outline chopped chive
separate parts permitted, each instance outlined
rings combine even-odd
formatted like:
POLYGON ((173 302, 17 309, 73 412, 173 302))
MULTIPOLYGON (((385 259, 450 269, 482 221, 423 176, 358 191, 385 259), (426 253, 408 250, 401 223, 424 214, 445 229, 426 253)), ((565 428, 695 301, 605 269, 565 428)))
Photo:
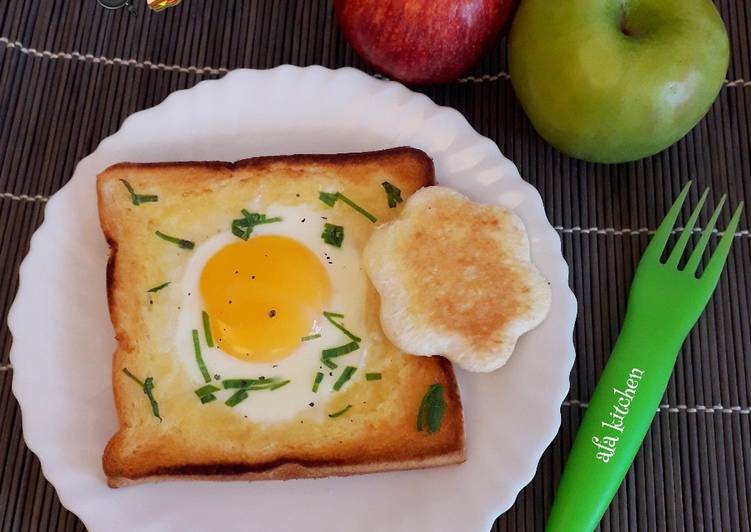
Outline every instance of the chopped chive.
POLYGON ((367 381, 374 381, 381 380, 382 378, 382 374, 380 373, 366 373, 365 377, 367 381))
POLYGON ((319 199, 324 203, 330 207, 334 206, 337 200, 341 200, 348 205, 364 216, 369 220, 374 223, 378 220, 376 217, 361 207, 349 198, 340 192, 332 193, 320 191, 319 194, 319 199))
POLYGON ((341 247, 344 237, 344 230, 343 226, 327 223, 324 225, 324 229, 321 235, 324 242, 335 247, 341 247))
POLYGON ((373 215, 358 205, 353 201, 340 192, 336 194, 338 194, 338 199, 344 202, 364 216, 368 219, 373 223, 377 222, 377 218, 373 215))
POLYGON ((338 199, 338 193, 330 193, 322 191, 319 194, 319 199, 328 206, 333 207, 338 199))
POLYGON ((343 319, 344 318, 343 314, 333 313, 325 311, 324 310, 323 314, 326 319, 333 325, 355 342, 360 342, 361 338, 356 336, 344 327, 344 325, 333 320, 339 318, 343 319))
POLYGON ((395 208, 397 204, 402 202, 403 200, 401 196, 401 190, 386 180, 381 184, 385 191, 387 196, 387 200, 389 208, 395 208))
POLYGON ((171 282, 166 282, 161 284, 147 290, 148 293, 154 293, 159 291, 167 287, 170 283, 171 282))
POLYGON ((335 369, 338 368, 338 365, 329 359, 327 358, 323 358, 322 356, 321 362, 326 366, 331 369, 335 369))
POLYGON ((328 415, 329 418, 334 418, 338 417, 342 415, 351 409, 352 405, 350 404, 349 403, 346 407, 338 411, 328 415))
POLYGON ((352 366, 347 366, 343 371, 333 386, 333 390, 339 391, 344 384, 349 380, 355 372, 357 368, 352 366))
POLYGON ((194 249, 195 243, 189 240, 181 239, 171 236, 165 234, 157 230, 155 233, 157 236, 168 242, 174 243, 179 247, 183 249, 194 249))
POLYGON ((203 396, 212 394, 213 392, 220 391, 220 388, 211 384, 207 384, 193 391, 199 397, 203 397, 203 396))
POLYGON ((272 391, 280 388, 290 383, 290 380, 281 380, 278 378, 269 378, 264 377, 256 379, 227 379, 221 382, 224 389, 232 389, 246 392, 264 390, 272 391))
POLYGON ((208 347, 214 347, 213 337, 211 332, 209 316, 205 309, 202 313, 202 317, 205 339, 208 347))
POLYGON ((231 231, 234 235, 243 240, 248 240, 249 237, 252 231, 252 228, 246 224, 247 225, 242 225, 245 219, 234 219, 231 224, 231 231))
POLYGON ((243 208, 241 212, 244 217, 232 220, 231 226, 231 230, 234 235, 243 240, 247 240, 255 227, 258 225, 273 223, 282 221, 282 217, 267 218, 266 214, 260 213, 252 213, 243 208))
POLYGON ((278 389, 290 383, 292 381, 288 380, 284 380, 276 383, 272 385, 268 388, 270 392, 278 389))
POLYGON ((216 395, 212 394, 207 394, 200 397, 200 400, 202 404, 206 404, 213 401, 217 399, 216 395))
POLYGON ((245 209, 241 209, 241 212, 250 225, 256 225, 279 222, 283 219, 280 217, 267 218, 267 214, 257 213, 251 213, 245 209))
POLYGON ((312 392, 317 393, 319 387, 324 377, 324 373, 318 372, 315 377, 315 379, 312 388, 312 392))
POLYGON ((301 338, 302 343, 303 342, 319 338, 321 337, 321 334, 314 334, 306 336, 305 336, 301 338))
POLYGON ((430 402, 428 411, 427 422, 428 432, 437 432, 440 428, 446 405, 443 396, 443 388, 442 385, 436 388, 437 391, 434 399, 430 402))
POLYGON ((152 412, 155 417, 162 421, 159 411, 159 406, 153 395, 154 383, 152 377, 147 377, 144 382, 143 391, 147 396, 151 405, 152 412))
POLYGON ((242 388, 248 391, 269 390, 277 383, 273 382, 269 382, 271 383, 252 385, 246 388, 242 388))
POLYGON ((434 433, 439 430, 446 406, 443 395, 443 384, 431 384, 424 396, 418 412, 417 423, 417 430, 422 431, 424 426, 428 433, 434 433))
POLYGON ((199 340, 198 330, 193 328, 192 334, 196 361, 201 372, 205 382, 208 383, 212 380, 203 359, 201 352, 199 340))
POLYGON ((226 406, 233 407, 248 398, 248 392, 244 389, 240 389, 228 398, 225 402, 226 406))
POLYGON ((123 368, 123 372, 130 378, 140 386, 143 392, 147 397, 151 406, 152 414, 160 420, 160 423, 162 420, 159 411, 159 406, 153 395, 154 383, 152 377, 147 377, 144 382, 139 379, 126 368, 123 368))
POLYGON ((128 191, 131 196, 135 195, 135 192, 133 188, 129 183, 129 182, 124 179, 120 179, 120 180, 124 185, 128 191))
POLYGON ((142 389, 144 385, 143 381, 142 381, 132 374, 127 368, 123 368, 123 373, 125 374, 135 382, 136 382, 142 389))
POLYGON ((272 384, 275 380, 268 378, 262 378, 254 379, 227 379, 222 381, 223 389, 239 389, 248 388, 252 386, 268 384, 272 384))
POLYGON ((134 205, 139 205, 145 203, 154 202, 158 202, 158 195, 145 195, 137 194, 134 198, 134 205))
POLYGON ((353 341, 344 345, 323 350, 322 353, 322 357, 325 359, 332 358, 340 356, 356 351, 361 346, 355 341, 353 341))
POLYGON ((154 202, 158 201, 158 195, 153 195, 137 194, 129 183, 125 179, 120 179, 127 189, 130 195, 132 203, 137 206, 143 203, 154 202))

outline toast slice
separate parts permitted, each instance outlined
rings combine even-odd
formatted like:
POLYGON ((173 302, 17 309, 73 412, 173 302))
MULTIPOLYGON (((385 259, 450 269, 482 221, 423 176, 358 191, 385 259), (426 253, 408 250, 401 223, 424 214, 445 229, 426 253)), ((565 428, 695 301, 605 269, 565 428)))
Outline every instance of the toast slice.
POLYGON ((432 161, 421 151, 408 147, 374 152, 346 154, 260 157, 236 162, 123 163, 112 166, 97 176, 97 191, 101 226, 111 249, 107 275, 109 309, 118 345, 113 358, 112 381, 119 428, 104 450, 103 467, 111 488, 169 479, 247 480, 310 478, 440 466, 464 461, 463 413, 459 392, 451 364, 442 357, 415 357, 399 351, 383 334, 379 319, 380 299, 370 282, 363 301, 366 329, 358 333, 369 343, 368 351, 347 385, 326 406, 322 415, 315 407, 278 422, 262 423, 247 419, 225 404, 224 397, 205 404, 196 395, 197 382, 182 361, 175 335, 185 286, 180 286, 192 253, 205 241, 226 228, 250 203, 262 209, 272 205, 304 206, 323 211, 333 208, 360 253, 377 225, 394 219, 403 207, 395 195, 387 202, 384 181, 399 189, 402 200, 435 181, 432 161), (340 190, 377 217, 378 224, 369 222, 357 211, 341 204, 331 207, 320 202, 320 191, 340 190), (172 242, 155 236, 155 231, 180 237, 172 242), (342 416, 327 415, 350 406, 342 416), (380 376, 379 380, 366 378, 369 373, 380 376), (181 245, 190 241, 196 248, 181 245))
POLYGON ((477 372, 493 371, 504 365, 511 355, 520 336, 539 325, 550 311, 551 287, 531 261, 529 240, 523 223, 513 212, 503 207, 475 203, 459 192, 441 185, 418 190, 406 203, 398 220, 378 226, 364 250, 364 263, 369 276, 381 297, 381 323, 385 333, 394 344, 403 350, 428 356, 440 354, 465 370, 477 372))

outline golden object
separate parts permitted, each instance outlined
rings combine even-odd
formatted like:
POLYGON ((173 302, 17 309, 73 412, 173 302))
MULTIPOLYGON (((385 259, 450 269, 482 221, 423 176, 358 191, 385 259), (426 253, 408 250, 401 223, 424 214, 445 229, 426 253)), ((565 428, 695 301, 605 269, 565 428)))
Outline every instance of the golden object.
POLYGON ((154 11, 160 11, 165 9, 171 7, 178 5, 183 0, 147 0, 147 4, 150 9, 154 11))

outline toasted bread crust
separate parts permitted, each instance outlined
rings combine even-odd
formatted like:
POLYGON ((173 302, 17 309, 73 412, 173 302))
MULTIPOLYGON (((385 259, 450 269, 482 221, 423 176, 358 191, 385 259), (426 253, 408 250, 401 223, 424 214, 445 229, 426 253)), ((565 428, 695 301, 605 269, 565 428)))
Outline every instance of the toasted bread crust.
POLYGON ((379 164, 404 164, 407 160, 417 167, 416 172, 422 174, 417 178, 422 182, 421 186, 429 186, 435 184, 435 175, 433 162, 424 152, 415 148, 405 146, 369 152, 342 153, 330 154, 302 154, 262 156, 238 160, 234 162, 216 161, 189 161, 136 163, 132 162, 123 162, 112 165, 99 175, 103 176, 117 170, 157 170, 161 169, 170 170, 183 168, 213 170, 233 170, 240 169, 261 170, 266 169, 276 164, 282 164, 286 166, 301 166, 313 164, 330 165, 339 167, 348 165, 379 164))
POLYGON ((333 476, 346 476, 393 471, 421 469, 448 465, 459 464, 465 460, 463 451, 456 450, 439 455, 427 456, 412 460, 400 460, 358 464, 337 464, 280 462, 276 464, 270 464, 263 470, 246 472, 247 464, 225 464, 192 466, 180 469, 172 469, 136 479, 121 477, 107 477, 108 487, 117 488, 152 482, 160 482, 174 480, 232 481, 285 480, 311 478, 323 478, 333 476))
MULTIPOLYGON (((404 198, 434 181, 433 163, 423 152, 407 147, 369 153, 259 157, 236 162, 122 163, 110 167, 98 176, 97 189, 101 224, 111 251, 107 274, 107 294, 118 346, 113 358, 113 387, 120 428, 106 447, 102 463, 111 487, 168 479, 243 480, 307 478, 420 468, 462 462, 464 458, 463 416, 458 388, 450 363, 441 357, 425 358, 406 356, 389 344, 383 350, 386 367, 415 382, 415 390, 405 386, 379 396, 364 386, 352 392, 387 406, 386 413, 397 418, 392 419, 370 405, 363 409, 372 428, 368 433, 355 431, 349 436, 338 427, 339 446, 329 442, 317 448, 279 448, 278 452, 253 452, 253 440, 240 449, 231 449, 222 442, 198 441, 189 430, 180 438, 176 424, 166 416, 163 424, 149 414, 142 392, 122 375, 123 366, 135 371, 152 371, 155 363, 150 350, 159 351, 157 345, 144 344, 143 337, 149 337, 140 301, 132 293, 141 280, 141 270, 158 267, 161 257, 141 248, 145 228, 153 232, 154 224, 168 222, 152 204, 145 208, 131 208, 118 180, 129 179, 138 190, 159 191, 162 207, 179 217, 180 204, 185 203, 202 213, 195 197, 209 192, 222 193, 259 189, 271 180, 282 189, 290 183, 315 183, 323 175, 366 195, 371 188, 379 189, 384 175, 402 189, 404 198), (441 382, 446 392, 447 408, 439 434, 417 433, 414 424, 425 383, 441 382), (179 195, 181 203, 170 204, 166 198, 179 195)), ((294 442, 304 438, 296 427, 274 429, 280 441, 288 434, 294 442)), ((192 421, 221 425, 232 421, 222 412, 215 420, 198 417, 192 421)), ((379 221, 388 221, 400 209, 377 208, 379 221)), ((167 414, 173 403, 184 408, 182 396, 164 401, 167 414)), ((234 435, 245 434, 246 421, 239 419, 234 435)), ((178 251, 164 269, 185 260, 178 251)), ((160 351, 160 365, 170 357, 160 351)))

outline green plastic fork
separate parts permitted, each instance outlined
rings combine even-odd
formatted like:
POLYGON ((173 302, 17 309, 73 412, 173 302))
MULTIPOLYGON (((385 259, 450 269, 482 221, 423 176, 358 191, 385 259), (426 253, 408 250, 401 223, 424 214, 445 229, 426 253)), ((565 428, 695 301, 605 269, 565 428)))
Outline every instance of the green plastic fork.
POLYGON ((690 181, 682 191, 649 244, 640 262, 632 283, 626 315, 620 335, 591 399, 567 461, 546 528, 548 532, 588 532, 595 528, 623 480, 659 407, 682 344, 703 311, 716 286, 732 244, 744 204, 739 205, 702 274, 697 277, 697 270, 725 201, 723 196, 684 267, 679 270, 679 264, 709 191, 704 192, 665 263, 661 258, 690 187, 690 181))

